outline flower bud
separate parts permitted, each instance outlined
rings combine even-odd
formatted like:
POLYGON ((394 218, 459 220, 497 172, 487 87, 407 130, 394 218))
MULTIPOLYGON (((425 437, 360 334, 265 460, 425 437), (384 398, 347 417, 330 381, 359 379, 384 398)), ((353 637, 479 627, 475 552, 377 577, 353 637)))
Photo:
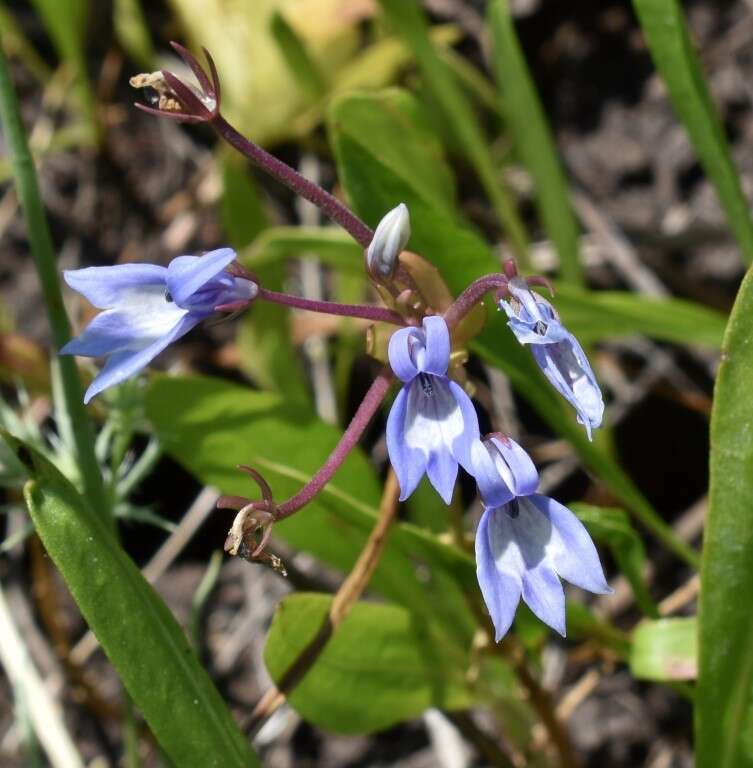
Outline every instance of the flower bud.
POLYGON ((410 238, 410 222, 408 208, 403 202, 389 212, 379 222, 366 254, 367 268, 372 275, 379 279, 385 279, 391 277, 395 270, 398 257, 410 238))

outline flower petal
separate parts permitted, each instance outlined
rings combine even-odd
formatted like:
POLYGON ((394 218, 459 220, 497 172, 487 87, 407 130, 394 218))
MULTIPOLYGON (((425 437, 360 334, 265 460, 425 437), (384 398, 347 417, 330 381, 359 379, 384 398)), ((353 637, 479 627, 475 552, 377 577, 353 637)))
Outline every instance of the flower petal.
POLYGON ((428 455, 423 451, 414 449, 407 445, 405 439, 405 431, 408 394, 406 385, 400 391, 394 401, 389 413, 386 427, 386 436, 389 459, 397 476, 401 491, 400 501, 407 499, 414 491, 425 471, 428 455))
POLYGON ((606 581, 597 551, 585 527, 571 511, 554 499, 538 494, 529 497, 530 501, 548 518, 552 525, 553 535, 548 548, 548 554, 558 574, 572 584, 597 594, 607 594, 612 592, 606 581))
POLYGON ((498 471, 507 484, 516 496, 526 496, 535 492, 539 482, 539 474, 532 460, 525 450, 512 439, 501 440, 495 436, 489 439, 496 451, 491 453, 498 471))
POLYGON ((391 368, 397 377, 406 383, 412 381, 419 372, 411 350, 412 346, 418 346, 423 347, 423 333, 417 329, 405 327, 394 332, 390 338, 388 348, 388 356, 391 368))
POLYGON ((585 425, 589 440, 591 437, 591 429, 600 426, 603 417, 604 405, 600 389, 583 349, 572 334, 568 334, 566 339, 555 344, 533 345, 531 349, 534 359, 555 388, 571 403, 577 412, 579 422, 585 425))
POLYGON ((432 485, 437 491, 447 505, 451 503, 454 488, 458 472, 458 463, 447 448, 443 446, 434 450, 430 453, 427 465, 427 475, 432 485))
POLYGON ((484 503, 487 508, 501 507, 512 499, 515 495, 500 474, 484 441, 476 440, 471 447, 471 457, 472 469, 470 473, 475 479, 484 503))
POLYGON ((170 262, 167 269, 167 286, 172 299, 179 305, 184 305, 190 300, 191 296, 223 271, 236 257, 235 251, 230 248, 221 248, 198 257, 194 256, 183 256, 177 257, 170 262))
POLYGON ((470 398, 460 385, 451 380, 446 380, 450 391, 459 409, 462 420, 462 430, 452 438, 451 446, 453 455, 458 462, 468 473, 472 475, 473 465, 471 453, 473 444, 480 439, 480 433, 477 413, 470 398))
POLYGON ((523 599, 534 614, 542 621, 554 629, 562 636, 566 637, 566 617, 564 589, 555 571, 548 563, 544 562, 537 567, 526 570, 523 575, 523 584, 522 593, 523 599))
POLYGON ((159 287, 163 295, 165 290, 167 271, 165 267, 151 264, 137 264, 133 263, 111 266, 91 267, 74 270, 64 270, 63 275, 66 283, 72 288, 83 295, 94 306, 101 309, 106 309, 128 304, 145 288, 159 287))
POLYGON ((134 296, 134 302, 128 307, 106 310, 97 315, 80 335, 69 342, 60 350, 60 354, 70 354, 94 357, 126 351, 143 349, 170 331, 187 314, 187 310, 182 309, 170 302, 165 301, 162 288, 155 286, 143 288, 134 296))
POLYGON ((489 537, 489 519, 495 515, 506 514, 503 510, 487 509, 482 516, 476 534, 475 545, 478 583, 495 628, 495 641, 499 642, 511 626, 521 595, 521 581, 518 575, 503 572, 497 569, 489 537))
POLYGON ((451 346, 449 330, 443 317, 436 315, 423 318, 423 326, 425 333, 425 352, 419 366, 419 370, 429 373, 442 376, 446 374, 448 368, 451 346))
POLYGON ((167 333, 148 346, 140 349, 123 351, 111 355, 102 369, 85 392, 84 403, 88 404, 91 399, 105 389, 117 385, 139 373, 155 357, 171 343, 175 341, 192 329, 203 318, 188 313, 167 333))

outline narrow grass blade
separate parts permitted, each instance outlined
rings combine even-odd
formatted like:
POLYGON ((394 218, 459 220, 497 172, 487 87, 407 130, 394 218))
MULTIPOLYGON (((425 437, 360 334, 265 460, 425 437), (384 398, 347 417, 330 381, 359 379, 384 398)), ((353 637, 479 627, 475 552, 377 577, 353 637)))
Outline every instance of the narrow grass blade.
POLYGON ((500 101, 518 153, 534 179, 537 205, 541 220, 559 254, 561 275, 566 282, 582 283, 582 271, 579 261, 579 228, 570 202, 567 184, 550 129, 516 33, 507 0, 494 0, 488 6, 488 23, 493 45, 493 64, 500 94, 500 101))
POLYGON ((722 124, 714 105, 697 56, 680 3, 676 0, 632 0, 655 64, 667 87, 673 107, 683 123, 706 174, 715 186, 731 228, 739 244, 744 261, 748 264, 753 263, 753 225, 746 200, 741 188, 740 179, 734 167, 722 124))
MULTIPOLYGON (((0 49, 0 118, 12 163, 18 197, 26 220, 29 243, 38 274, 55 347, 59 350, 70 338, 70 327, 63 302, 58 271, 50 232, 39 190, 34 162, 29 149, 5 57, 0 49)), ((93 434, 84 406, 81 386, 74 357, 60 357, 59 364, 64 404, 70 421, 78 466, 81 473, 86 496, 95 508, 103 512, 110 511, 94 450, 93 434)))

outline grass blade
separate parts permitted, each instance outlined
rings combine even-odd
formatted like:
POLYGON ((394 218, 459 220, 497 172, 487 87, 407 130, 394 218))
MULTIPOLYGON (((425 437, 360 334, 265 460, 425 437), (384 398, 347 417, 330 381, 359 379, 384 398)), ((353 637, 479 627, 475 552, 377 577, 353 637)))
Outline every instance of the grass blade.
POLYGON ((675 111, 684 125, 705 172, 715 186, 730 226, 737 240, 746 264, 753 264, 753 226, 738 175, 733 165, 723 127, 712 100, 680 4, 675 0, 632 0, 655 64, 667 87, 675 111))
MULTIPOLYGON (((0 48, 0 118, 12 163, 18 197, 24 214, 31 251, 34 258, 55 347, 59 349, 70 339, 71 331, 63 302, 57 266, 50 232, 39 190, 35 168, 20 115, 5 56, 0 48)), ((86 496, 95 508, 104 511, 109 509, 101 476, 94 452, 94 441, 91 427, 84 406, 81 386, 74 358, 66 356, 59 359, 59 369, 63 392, 64 405, 70 420, 77 460, 86 496)))
POLYGON ((567 184, 551 132, 516 33, 507 0, 494 0, 488 7, 488 23, 493 43, 492 62, 500 93, 500 102, 515 143, 516 149, 532 176, 535 184, 537 206, 541 220, 559 254, 561 274, 565 282, 582 283, 582 271, 579 261, 579 227, 570 202, 567 184))

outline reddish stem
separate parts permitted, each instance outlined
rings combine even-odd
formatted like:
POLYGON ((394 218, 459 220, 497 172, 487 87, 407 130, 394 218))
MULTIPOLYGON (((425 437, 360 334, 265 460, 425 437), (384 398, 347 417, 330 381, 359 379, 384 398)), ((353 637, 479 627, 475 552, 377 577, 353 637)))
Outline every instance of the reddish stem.
POLYGON ((369 305, 352 305, 326 301, 314 300, 273 291, 259 287, 257 297, 259 299, 314 312, 367 319, 377 322, 385 322, 401 326, 405 325, 405 320, 400 314, 391 310, 381 307, 369 305))
POLYGON ((506 288, 508 281, 507 277, 501 274, 490 274, 477 279, 469 285, 445 312, 443 316, 451 331, 473 308, 488 292, 506 288))
POLYGON ((384 398, 394 379, 392 371, 385 365, 372 384, 339 442, 324 464, 306 485, 295 495, 277 507, 275 519, 280 520, 289 516, 308 503, 319 493, 341 465, 347 456, 356 446, 362 435, 384 398))
POLYGON ((373 237, 373 231, 349 209, 332 195, 300 174, 292 168, 243 136, 220 115, 209 121, 220 136, 240 152, 297 194, 311 202, 319 208, 332 220, 344 228, 364 248, 368 247, 373 237))

